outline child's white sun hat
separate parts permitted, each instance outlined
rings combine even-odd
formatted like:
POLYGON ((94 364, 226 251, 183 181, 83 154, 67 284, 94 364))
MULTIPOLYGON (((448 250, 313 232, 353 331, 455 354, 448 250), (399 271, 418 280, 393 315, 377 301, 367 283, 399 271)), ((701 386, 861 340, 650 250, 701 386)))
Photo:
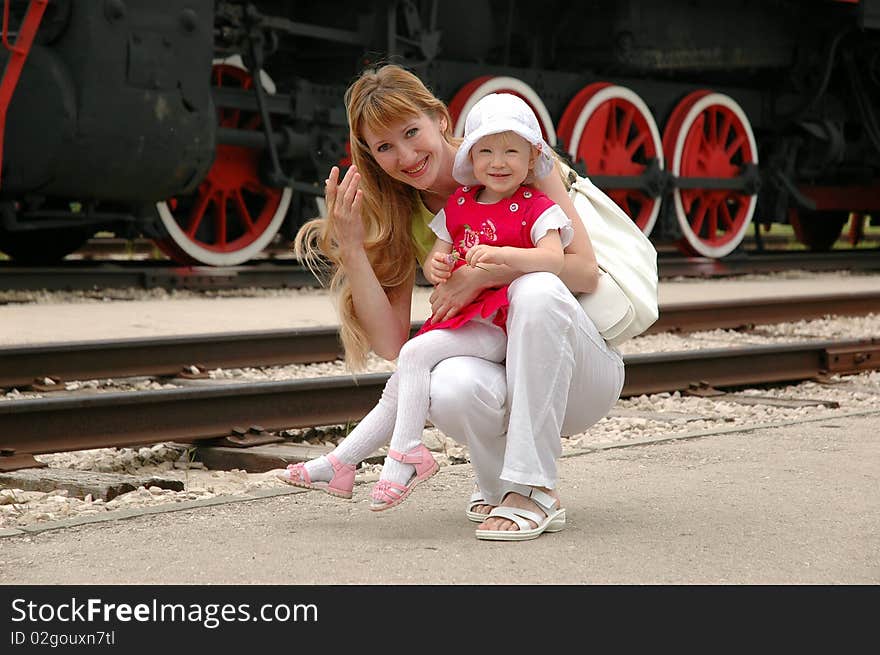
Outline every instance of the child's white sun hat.
POLYGON ((453 170, 453 178, 462 185, 473 185, 479 183, 474 175, 472 161, 468 155, 475 143, 485 136, 511 131, 519 135, 538 149, 539 155, 534 166, 534 174, 539 178, 545 177, 553 169, 553 158, 550 147, 543 138, 537 117, 527 103, 519 97, 508 93, 492 93, 480 99, 468 113, 465 124, 464 139, 456 154, 453 170))

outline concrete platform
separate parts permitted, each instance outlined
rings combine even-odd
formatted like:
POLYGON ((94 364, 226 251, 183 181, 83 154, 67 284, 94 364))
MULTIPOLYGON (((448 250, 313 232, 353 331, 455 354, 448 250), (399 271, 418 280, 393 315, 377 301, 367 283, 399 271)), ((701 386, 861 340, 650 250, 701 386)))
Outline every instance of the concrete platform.
POLYGON ((473 485, 470 465, 445 467, 400 507, 377 515, 367 509, 369 487, 359 484, 351 502, 307 491, 222 504, 216 499, 209 504, 166 513, 128 511, 126 519, 4 537, 0 543, 0 580, 5 584, 395 584, 840 584, 877 585, 880 581, 880 443, 877 437, 878 413, 852 415, 676 441, 594 451, 564 458, 560 464, 560 493, 569 515, 566 530, 520 544, 476 541, 473 524, 464 518, 464 507, 473 485))
MULTIPOLYGON (((103 302, 65 302, 0 306, 0 345, 47 343, 71 341, 279 329, 336 325, 338 321, 331 301, 327 295, 312 292, 300 295, 293 291, 286 295, 252 298, 194 298, 103 302)), ((880 275, 857 275, 845 276, 826 274, 797 279, 738 280, 734 279, 716 280, 661 281, 659 288, 660 302, 682 302, 690 300, 768 298, 784 295, 803 295, 880 290, 880 275)), ((418 287, 414 295, 412 320, 424 320, 430 315, 429 288, 418 287)))

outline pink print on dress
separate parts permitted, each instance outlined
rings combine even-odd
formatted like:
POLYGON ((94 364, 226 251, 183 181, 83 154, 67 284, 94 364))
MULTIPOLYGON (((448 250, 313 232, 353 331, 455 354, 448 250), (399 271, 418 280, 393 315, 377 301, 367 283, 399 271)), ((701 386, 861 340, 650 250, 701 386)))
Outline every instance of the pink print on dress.
POLYGON ((459 248, 465 253, 480 242, 479 235, 468 224, 464 224, 464 235, 459 244, 459 248))
POLYGON ((497 233, 495 225, 491 220, 488 219, 482 223, 479 232, 474 231, 472 227, 468 224, 464 224, 464 233, 463 237, 458 244, 458 249, 463 257, 472 248, 482 242, 490 242, 497 241, 497 233))
POLYGON ((481 229, 479 233, 480 235, 484 236, 487 241, 497 241, 497 232, 495 227, 491 220, 487 219, 482 225, 481 229))

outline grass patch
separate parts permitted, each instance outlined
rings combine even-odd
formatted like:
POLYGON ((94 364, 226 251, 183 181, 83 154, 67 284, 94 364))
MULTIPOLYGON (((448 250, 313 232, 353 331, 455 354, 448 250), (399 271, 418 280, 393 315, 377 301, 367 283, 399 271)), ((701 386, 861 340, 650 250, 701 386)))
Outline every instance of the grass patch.
MULTIPOLYGON (((807 246, 796 239, 793 227, 789 224, 772 223, 769 230, 762 227, 760 234, 765 250, 772 251, 808 251, 807 246)), ((852 244, 849 237, 852 221, 852 216, 843 227, 840 236, 833 247, 833 250, 870 249, 880 249, 880 225, 871 225, 870 217, 864 218, 864 235, 857 245, 852 244)), ((746 233, 743 243, 750 250, 755 248, 755 228, 757 224, 753 224, 746 233)))

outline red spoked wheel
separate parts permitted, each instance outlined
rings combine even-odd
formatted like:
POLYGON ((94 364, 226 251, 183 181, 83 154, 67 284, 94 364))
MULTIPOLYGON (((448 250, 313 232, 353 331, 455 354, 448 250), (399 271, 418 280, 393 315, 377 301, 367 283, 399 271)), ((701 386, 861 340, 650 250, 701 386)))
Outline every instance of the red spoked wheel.
MULTIPOLYGON (((218 266, 238 265, 255 257, 272 241, 285 219, 292 195, 291 188, 280 189, 266 186, 259 177, 260 151, 248 148, 219 144, 216 150, 215 161, 204 180, 192 194, 157 203, 157 208, 166 236, 156 241, 158 247, 168 256, 179 263, 218 266)), ((215 86, 232 86, 247 89, 252 87, 253 79, 237 57, 229 60, 215 63, 212 69, 212 81, 215 86)), ((218 113, 218 126, 250 130, 261 130, 260 114, 235 109, 219 108, 218 113)), ((274 85, 267 75, 261 73, 261 81, 267 92, 274 93, 274 85)))
POLYGON ((510 93, 519 97, 525 101, 535 113, 540 124, 544 140, 552 147, 556 145, 557 137, 553 122, 545 105, 536 92, 526 83, 516 78, 501 76, 482 76, 471 81, 462 87, 451 100, 448 106, 454 125, 454 134, 461 137, 464 133, 466 116, 470 110, 481 98, 492 93, 510 93))
MULTIPOLYGON (((658 128, 648 107, 638 95, 629 89, 606 82, 598 82, 585 87, 578 92, 565 109, 559 124, 558 135, 574 162, 583 161, 588 175, 617 176, 638 176, 644 173, 652 159, 663 169, 663 148, 658 128)), ((606 192, 636 223, 645 235, 651 233, 660 211, 661 198, 651 196, 641 190, 605 188, 606 192)))
MULTIPOLYGON (((733 178, 741 174, 745 165, 758 163, 756 142, 748 119, 741 107, 730 96, 699 89, 679 102, 668 120, 663 137, 663 147, 667 163, 673 175, 679 177, 733 178)), ((714 258, 726 256, 741 243, 753 215, 757 199, 756 195, 728 189, 688 189, 674 188, 673 195, 674 208, 683 236, 679 246, 684 252, 714 258)))

